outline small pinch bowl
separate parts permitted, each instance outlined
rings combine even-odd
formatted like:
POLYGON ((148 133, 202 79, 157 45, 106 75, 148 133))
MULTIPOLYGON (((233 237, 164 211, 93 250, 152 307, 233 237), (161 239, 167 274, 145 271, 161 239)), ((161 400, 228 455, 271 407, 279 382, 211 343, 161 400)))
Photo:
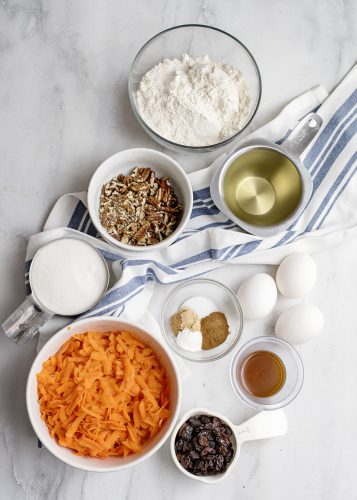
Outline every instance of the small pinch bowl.
POLYGON ((168 349, 160 343, 148 332, 131 323, 108 316, 79 320, 57 332, 43 347, 37 355, 29 372, 26 390, 26 405, 31 424, 38 438, 51 453, 60 460, 69 465, 82 470, 94 472, 112 472, 119 471, 138 464, 152 455, 163 445, 171 433, 179 414, 181 399, 181 384, 177 367, 168 349), (147 442, 140 453, 134 453, 125 458, 119 457, 108 457, 103 459, 97 458, 78 456, 71 449, 61 446, 50 435, 47 427, 41 416, 38 400, 36 374, 41 371, 43 363, 51 356, 55 355, 63 344, 71 337, 76 334, 91 331, 103 332, 125 330, 130 332, 151 347, 165 369, 168 377, 171 389, 170 400, 171 417, 166 421, 156 436, 147 442))
POLYGON ((167 296, 161 312, 161 329, 166 342, 175 353, 187 360, 197 362, 208 362, 215 361, 225 356, 234 349, 239 341, 242 334, 244 322, 243 313, 239 302, 235 293, 230 289, 218 281, 202 278, 204 279, 191 279, 176 286, 167 296), (202 296, 212 301, 216 305, 216 310, 224 313, 228 322, 230 332, 225 342, 212 349, 193 352, 184 349, 177 344, 176 338, 170 327, 170 319, 182 305, 186 301, 193 296, 202 296))
POLYGON ((297 397, 303 384, 304 376, 304 369, 302 361, 296 349, 287 342, 279 338, 271 336, 263 336, 254 338, 242 345, 235 353, 231 362, 230 375, 232 387, 235 393, 243 402, 256 409, 261 410, 273 411, 289 404, 297 397), (258 351, 265 351, 272 352, 281 359, 285 367, 286 375, 284 384, 278 392, 268 397, 258 397, 251 394, 247 391, 242 382, 239 371, 245 359, 251 354, 258 351))
POLYGON ((244 442, 282 436, 286 434, 288 428, 287 419, 284 411, 280 409, 272 411, 263 411, 257 414, 248 420, 237 426, 233 424, 231 420, 219 413, 205 408, 194 408, 183 415, 175 427, 172 433, 170 443, 170 448, 172 459, 179 470, 189 478, 208 484, 215 484, 220 482, 227 478, 231 473, 239 458, 241 446, 244 442), (194 415, 205 415, 217 417, 232 429, 232 435, 230 439, 234 450, 234 455, 232 460, 225 472, 212 476, 197 476, 184 469, 177 459, 175 449, 175 442, 176 436, 182 424, 194 415))
POLYGON ((193 194, 191 184, 187 175, 181 166, 169 156, 156 150, 145 148, 133 148, 118 152, 104 161, 97 169, 94 173, 89 183, 87 200, 90 217, 96 229, 100 235, 106 242, 120 250, 127 255, 147 253, 165 248, 174 242, 181 233, 189 221, 193 204, 193 194), (122 243, 111 236, 102 225, 99 216, 99 205, 102 186, 108 182, 114 177, 120 174, 128 175, 135 166, 148 167, 153 169, 158 177, 167 176, 170 180, 175 193, 183 206, 182 217, 178 226, 172 234, 160 242, 156 244, 145 246, 135 246, 122 243))

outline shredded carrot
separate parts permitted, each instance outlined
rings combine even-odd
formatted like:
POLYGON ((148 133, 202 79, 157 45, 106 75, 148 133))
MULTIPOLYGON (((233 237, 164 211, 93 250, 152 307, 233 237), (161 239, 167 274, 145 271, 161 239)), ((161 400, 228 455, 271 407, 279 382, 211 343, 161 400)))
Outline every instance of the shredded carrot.
POLYGON ((43 363, 41 372, 37 374, 39 400, 41 415, 47 426, 51 436, 55 438, 60 445, 71 449, 78 455, 104 458, 110 456, 119 456, 124 457, 141 451, 144 444, 158 433, 165 421, 170 418, 169 387, 166 373, 153 350, 127 331, 101 333, 91 332, 74 335, 60 349, 56 354, 43 363))

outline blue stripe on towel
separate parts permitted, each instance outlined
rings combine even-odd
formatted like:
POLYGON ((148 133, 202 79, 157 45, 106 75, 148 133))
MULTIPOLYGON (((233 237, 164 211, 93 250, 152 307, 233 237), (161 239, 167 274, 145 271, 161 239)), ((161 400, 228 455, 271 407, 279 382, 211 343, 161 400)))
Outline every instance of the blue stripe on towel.
MULTIPOLYGON (((336 192, 338 187, 354 165, 357 160, 357 151, 354 154, 340 173, 330 188, 327 194, 317 210, 306 227, 306 231, 311 231, 314 225, 318 219, 321 215, 332 196, 336 192)), ((339 195, 335 198, 337 199, 339 195)))
POLYGON ((211 207, 193 208, 192 211, 191 215, 191 219, 192 219, 199 216, 206 215, 215 215, 219 213, 219 211, 217 207, 215 206, 213 206, 211 207))
POLYGON ((345 182, 342 187, 333 200, 333 201, 326 212, 324 216, 320 222, 317 227, 317 229, 319 229, 330 212, 337 200, 341 195, 347 186, 354 175, 356 174, 357 170, 357 166, 356 166, 348 178, 345 182))
POLYGON ((144 259, 136 260, 129 259, 123 261, 123 268, 135 266, 139 266, 149 264, 151 264, 159 269, 163 271, 167 274, 177 274, 177 271, 168 266, 165 266, 159 262, 148 259, 144 259))
POLYGON ((355 131, 357 123, 357 119, 344 131, 339 140, 334 146, 330 153, 327 157, 323 165, 317 173, 313 180, 313 196, 321 183, 329 172, 332 166, 335 162, 337 158, 345 148, 347 146, 353 135, 351 132, 355 131))
POLYGON ((87 228, 89 220, 89 214, 87 210, 86 213, 80 225, 79 230, 84 233, 87 233, 87 228))
POLYGON ((95 237, 99 236, 98 235, 97 231, 93 223, 91 221, 90 224, 86 232, 91 236, 95 237))
POLYGON ((107 251, 100 248, 97 248, 105 259, 108 261, 113 262, 123 259, 125 257, 122 257, 117 254, 112 253, 107 251))
POLYGON ((237 253, 233 256, 235 257, 247 254, 252 252, 259 246, 262 241, 261 239, 253 241, 247 243, 243 245, 241 249, 239 249, 237 253))
POLYGON ((75 209, 69 222, 67 227, 73 229, 78 230, 81 222, 86 211, 87 210, 85 206, 82 201, 79 201, 75 209))
POLYGON ((350 123, 357 114, 357 108, 353 112, 346 116, 346 117, 340 124, 338 128, 335 129, 335 133, 332 135, 330 140, 325 146, 327 145, 322 152, 318 160, 310 171, 310 173, 313 177, 318 170, 320 166, 323 162, 329 152, 334 145, 339 136, 346 126, 350 124, 350 123))
POLYGON ((210 189, 210 187, 206 187, 198 190, 193 191, 193 199, 196 200, 206 200, 211 198, 210 189))
POLYGON ((171 267, 176 268, 184 269, 188 266, 199 262, 203 262, 209 260, 219 260, 220 258, 231 246, 220 249, 209 249, 192 256, 188 258, 182 260, 172 265, 171 267))
POLYGON ((353 107, 356 103, 357 97, 357 88, 344 102, 335 112, 327 124, 320 133, 314 144, 309 152, 305 157, 304 164, 308 167, 312 165, 326 144, 329 138, 333 133, 336 126, 340 121, 340 117, 346 115, 353 107))
POLYGON ((193 202, 193 206, 194 208, 204 206, 210 208, 215 205, 212 199, 207 200, 207 201, 199 199, 193 202))
POLYGON ((286 243, 294 233, 294 231, 287 231, 285 235, 274 245, 274 249, 275 248, 282 245, 286 243))

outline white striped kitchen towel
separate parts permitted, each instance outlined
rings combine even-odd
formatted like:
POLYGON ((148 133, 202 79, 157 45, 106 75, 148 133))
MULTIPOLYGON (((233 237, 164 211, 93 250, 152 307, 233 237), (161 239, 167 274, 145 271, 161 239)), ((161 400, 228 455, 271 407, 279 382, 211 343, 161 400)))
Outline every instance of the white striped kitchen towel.
MULTIPOLYGON (((343 241, 348 236, 357 234, 357 179, 355 175, 357 168, 357 66, 355 66, 329 97, 322 87, 317 87, 297 98, 285 107, 278 117, 248 137, 265 137, 282 144, 299 120, 312 110, 317 111, 323 119, 323 127, 303 155, 303 163, 313 177, 313 192, 310 202, 299 218, 285 231, 275 236, 262 239, 243 232, 216 208, 211 198, 209 186, 212 174, 222 157, 218 158, 210 168, 190 174, 194 195, 194 204, 189 224, 179 239, 171 246, 159 252, 148 252, 143 255, 128 258, 98 238, 89 217, 86 207, 86 193, 77 193, 65 195, 55 204, 42 233, 32 236, 29 241, 26 262, 26 285, 29 293, 28 273, 32 258, 39 247, 48 241, 65 235, 80 237, 89 241, 97 247, 112 266, 114 279, 111 287, 99 303, 83 316, 89 316, 109 314, 119 316, 125 308, 127 313, 144 288, 152 289, 148 282, 167 284, 189 279, 228 263, 257 263, 278 264, 285 255, 296 250, 314 252, 343 241)), ((145 309, 151 294, 140 294, 141 309, 145 309)))

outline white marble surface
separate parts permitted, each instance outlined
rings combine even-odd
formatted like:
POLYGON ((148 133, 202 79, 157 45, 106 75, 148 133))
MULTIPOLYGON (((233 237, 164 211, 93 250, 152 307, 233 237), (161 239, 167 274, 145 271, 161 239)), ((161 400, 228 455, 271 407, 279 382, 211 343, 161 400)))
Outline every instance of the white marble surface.
MULTIPOLYGON (((166 27, 187 22, 211 24, 231 32, 247 44, 257 59, 263 78, 263 98, 255 124, 260 124, 269 119, 294 96, 319 83, 331 89, 355 61, 357 5, 354 0, 230 0, 193 2, 189 0, 106 0, 46 1, 34 0, 0 1, 0 133, 1 155, 0 186, 0 238, 1 244, 0 321, 23 299, 23 263, 28 235, 39 230, 54 201, 65 192, 83 190, 97 165, 108 156, 124 148, 138 146, 157 147, 140 129, 130 111, 126 88, 129 66, 137 50, 152 35, 166 27)), ((172 465, 167 446, 142 465, 122 473, 102 475, 78 471, 64 465, 44 450, 39 450, 27 417, 24 398, 26 378, 35 352, 35 341, 20 348, 0 336, 0 498, 5 500, 30 499, 146 499, 217 498, 252 500, 350 500, 357 497, 356 456, 357 428, 357 404, 355 400, 357 338, 356 298, 357 284, 357 241, 350 241, 344 248, 338 247, 316 255, 320 279, 309 300, 321 307, 327 320, 324 335, 317 341, 299 348, 305 364, 305 384, 299 398, 286 409, 290 427, 287 437, 245 445, 238 467, 226 482, 215 486, 205 486, 185 478, 172 465)), ((227 358, 216 363, 190 367, 192 375, 184 384, 183 410, 195 405, 208 405, 227 414, 237 423, 254 413, 235 398, 229 383, 227 358)), ((257 266, 235 266, 209 274, 236 288, 245 275, 258 270, 257 266)), ((265 322, 247 323, 243 338, 272 331, 276 311, 265 322)), ((210 156, 197 157, 174 155, 188 171, 208 164, 210 156)), ((150 309, 158 313, 167 288, 159 288, 150 309)))

